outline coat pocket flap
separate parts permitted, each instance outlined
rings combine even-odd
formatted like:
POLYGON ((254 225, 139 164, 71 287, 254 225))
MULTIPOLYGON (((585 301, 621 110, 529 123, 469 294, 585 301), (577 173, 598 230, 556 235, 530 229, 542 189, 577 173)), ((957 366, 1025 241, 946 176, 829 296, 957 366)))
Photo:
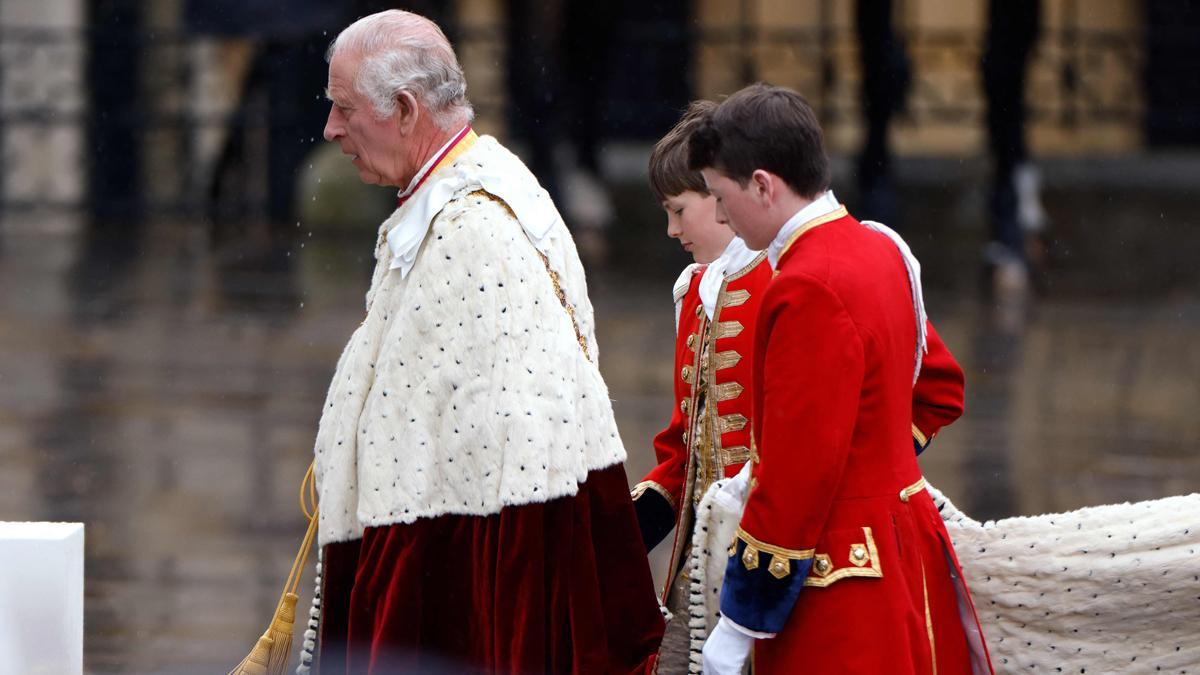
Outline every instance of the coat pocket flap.
POLYGON ((825 587, 847 577, 882 578, 881 563, 871 527, 852 528, 826 531, 817 547, 809 573, 805 580, 805 586, 825 587))

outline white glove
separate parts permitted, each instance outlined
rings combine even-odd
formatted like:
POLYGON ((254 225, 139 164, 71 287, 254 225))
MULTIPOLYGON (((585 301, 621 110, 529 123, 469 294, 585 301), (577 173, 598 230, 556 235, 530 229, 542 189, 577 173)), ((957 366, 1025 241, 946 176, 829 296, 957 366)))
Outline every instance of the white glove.
POLYGON ((704 675, 742 675, 752 650, 755 638, 735 628, 727 618, 721 617, 711 632, 702 649, 704 675))

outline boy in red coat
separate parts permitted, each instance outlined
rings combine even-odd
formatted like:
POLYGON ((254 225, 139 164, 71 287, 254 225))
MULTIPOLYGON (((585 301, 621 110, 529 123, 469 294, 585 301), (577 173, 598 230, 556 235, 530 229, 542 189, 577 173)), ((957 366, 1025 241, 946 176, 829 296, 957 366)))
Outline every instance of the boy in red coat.
POLYGON ((656 144, 649 161, 650 184, 667 214, 667 235, 678 240, 696 261, 685 269, 674 286, 677 313, 673 377, 675 398, 670 425, 653 439, 658 465, 634 488, 632 495, 646 549, 653 549, 674 528, 672 552, 660 601, 673 613, 659 655, 658 672, 666 673, 687 671, 689 639, 688 613, 689 580, 684 569, 692 536, 695 505, 713 482, 736 474, 750 457, 751 380, 752 352, 756 311, 773 274, 763 252, 749 249, 715 213, 715 199, 707 192, 701 175, 687 167, 687 141, 696 124, 717 105, 708 101, 695 101, 674 128, 656 144))
POLYGON ((914 417, 914 389, 947 387, 946 377, 923 383, 917 377, 927 353, 936 361, 923 364, 945 373, 958 369, 924 319, 917 266, 901 240, 883 226, 858 223, 829 194, 829 170, 817 117, 796 91, 759 84, 739 91, 706 116, 689 140, 689 165, 702 173, 717 202, 717 212, 751 248, 765 249, 777 272, 760 306, 754 346, 753 435, 755 443, 748 500, 730 554, 721 600, 722 617, 704 648, 705 673, 739 673, 753 652, 756 673, 831 672, 856 673, 991 673, 991 667, 974 610, 946 531, 925 487, 912 445, 930 436, 914 417))

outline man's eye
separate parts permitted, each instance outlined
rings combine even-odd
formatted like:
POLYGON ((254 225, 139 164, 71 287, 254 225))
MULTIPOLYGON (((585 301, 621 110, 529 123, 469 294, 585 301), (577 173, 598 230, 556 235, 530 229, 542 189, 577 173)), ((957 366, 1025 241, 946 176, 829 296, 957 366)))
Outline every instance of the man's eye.
POLYGON ((682 208, 678 208, 680 209, 674 210, 674 214, 678 216, 682 214, 684 209, 682 208))

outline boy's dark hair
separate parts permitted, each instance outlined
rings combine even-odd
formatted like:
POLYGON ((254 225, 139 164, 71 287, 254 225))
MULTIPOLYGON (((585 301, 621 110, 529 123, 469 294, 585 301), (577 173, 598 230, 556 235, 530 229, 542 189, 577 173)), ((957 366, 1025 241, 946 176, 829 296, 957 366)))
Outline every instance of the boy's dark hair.
POLYGON ((695 171, 712 167, 745 187, 755 170, 761 169, 779 176, 795 193, 811 199, 828 189, 830 182, 829 162, 824 150, 821 129, 814 111, 800 94, 788 88, 758 83, 746 87, 733 94, 702 119, 692 133, 688 144, 689 168, 695 171))
POLYGON ((689 168, 688 139, 704 117, 716 108, 717 104, 711 101, 699 100, 691 103, 675 126, 655 145, 649 160, 649 179, 651 187, 659 201, 682 194, 687 191, 693 191, 707 195, 707 188, 702 176, 696 171, 689 168))

